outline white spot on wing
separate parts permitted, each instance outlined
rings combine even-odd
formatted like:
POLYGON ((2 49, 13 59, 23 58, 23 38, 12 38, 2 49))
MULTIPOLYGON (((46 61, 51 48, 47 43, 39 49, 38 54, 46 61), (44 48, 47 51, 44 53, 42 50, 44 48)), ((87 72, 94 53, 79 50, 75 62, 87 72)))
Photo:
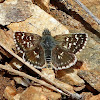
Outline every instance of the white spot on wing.
POLYGON ((70 40, 68 39, 70 38, 66 38, 66 41, 70 40))
POLYGON ((72 44, 73 43, 69 43, 68 49, 70 49, 72 44))
POLYGON ((33 52, 34 54, 38 54, 34 51, 33 52))
POLYGON ((74 45, 76 45, 75 41, 73 44, 74 45))
POLYGON ((39 55, 38 55, 35 57, 39 58, 39 55))
POLYGON ((61 58, 58 54, 58 59, 60 59, 61 58))
POLYGON ((29 39, 32 40, 32 37, 30 35, 29 39))
POLYGON ((30 44, 31 43, 27 42, 27 46, 29 49, 30 45, 30 44))
POLYGON ((60 55, 62 56, 64 52, 63 51, 60 55))
POLYGON ((25 34, 23 33, 21 38, 24 39, 25 34))
POLYGON ((23 41, 23 44, 26 44, 26 41, 23 41))
POLYGON ((76 33, 75 37, 78 41, 79 38, 77 36, 77 35, 76 33))

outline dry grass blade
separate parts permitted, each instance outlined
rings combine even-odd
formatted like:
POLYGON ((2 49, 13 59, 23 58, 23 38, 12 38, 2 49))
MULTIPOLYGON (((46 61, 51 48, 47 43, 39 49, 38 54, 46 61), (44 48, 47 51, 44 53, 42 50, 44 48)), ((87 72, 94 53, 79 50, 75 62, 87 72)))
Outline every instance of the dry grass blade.
POLYGON ((97 17, 93 15, 91 11, 82 3, 78 0, 73 0, 80 5, 80 7, 84 9, 95 21, 100 25, 100 21, 97 17))
MULTIPOLYGON (((93 14, 84 4, 79 1, 81 0, 74 0, 81 8, 85 10, 88 14, 89 15, 98 23, 99 26, 100 24, 100 20, 94 15, 93 14)), ((68 0, 61 0, 60 2, 62 2, 60 3, 64 2, 68 0)))
MULTIPOLYGON (((6 70, 15 74, 29 79, 40 84, 49 88, 57 92, 59 92, 58 89, 53 86, 49 84, 44 81, 37 79, 27 74, 26 74, 23 72, 18 71, 12 68, 8 65, 4 65, 0 64, 0 69, 2 69, 6 70)), ((61 92, 64 94, 66 93, 61 92)))
POLYGON ((0 44, 5 50, 8 51, 11 55, 13 55, 14 57, 17 58, 18 60, 25 64, 28 67, 35 72, 40 75, 43 79, 50 83, 59 89, 56 89, 56 91, 59 91, 60 93, 63 93, 64 92, 66 95, 71 96, 72 98, 76 98, 79 99, 82 98, 79 94, 76 93, 76 94, 74 94, 68 91, 69 91, 64 88, 62 86, 58 85, 56 83, 46 77, 40 71, 34 68, 33 66, 30 65, 29 63, 26 62, 20 57, 6 48, 5 46, 1 43, 0 44), (60 89, 60 90, 59 90, 60 89))

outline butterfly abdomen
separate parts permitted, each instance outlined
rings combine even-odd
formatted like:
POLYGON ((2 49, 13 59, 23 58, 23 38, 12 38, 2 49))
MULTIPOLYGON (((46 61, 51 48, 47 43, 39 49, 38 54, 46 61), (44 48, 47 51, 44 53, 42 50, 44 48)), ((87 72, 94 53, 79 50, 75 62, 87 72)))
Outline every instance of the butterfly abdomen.
POLYGON ((45 50, 45 59, 48 65, 51 61, 51 50, 45 50))
POLYGON ((51 61, 51 57, 49 56, 45 58, 47 59, 46 60, 46 61, 48 65, 51 61))

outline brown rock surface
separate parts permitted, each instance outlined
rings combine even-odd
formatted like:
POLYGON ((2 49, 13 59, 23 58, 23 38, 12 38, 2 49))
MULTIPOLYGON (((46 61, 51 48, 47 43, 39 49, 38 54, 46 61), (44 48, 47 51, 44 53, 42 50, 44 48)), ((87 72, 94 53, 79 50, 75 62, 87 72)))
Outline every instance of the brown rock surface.
POLYGON ((32 9, 34 9, 32 13, 32 16, 31 17, 26 19, 25 21, 17 23, 12 23, 9 25, 7 26, 15 32, 17 31, 26 32, 37 34, 42 35, 43 30, 46 28, 48 28, 51 32, 52 36, 59 34, 68 34, 69 32, 65 26, 64 26, 55 19, 50 15, 45 12, 44 10, 40 9, 41 8, 33 4, 32 9))
POLYGON ((88 100, 100 100, 100 94, 99 94, 95 96, 93 96, 88 100))
POLYGON ((85 81, 84 83, 84 79, 83 81, 77 74, 77 70, 75 70, 71 68, 68 69, 59 71, 58 70, 57 77, 57 78, 64 82, 69 84, 72 85, 80 86, 84 85, 85 81))
POLYGON ((0 3, 2 3, 6 0, 0 0, 0 3))
POLYGON ((61 81, 55 78, 55 74, 53 70, 48 68, 44 68, 43 70, 42 68, 42 72, 45 76, 46 77, 47 77, 51 80, 55 82, 58 86, 64 88, 72 93, 75 93, 72 86, 68 84, 67 83, 62 81, 61 79, 61 81))
POLYGON ((82 71, 84 70, 78 72, 78 75, 82 78, 88 83, 90 83, 88 84, 92 86, 90 87, 92 87, 98 91, 100 92, 100 71, 94 70, 95 69, 87 71, 86 70, 82 71))
POLYGON ((99 43, 93 39, 94 38, 89 37, 87 43, 86 48, 79 53, 78 52, 77 57, 79 61, 83 61, 87 66, 86 66, 89 71, 89 69, 100 68, 100 55, 99 57, 100 53, 100 43, 99 43))
POLYGON ((28 0, 6 0, 4 3, 0 4, 0 24, 5 25, 7 25, 11 23, 12 22, 17 22, 22 21, 31 16, 31 11, 30 10, 31 4, 31 0, 30 1, 28 0))
POLYGON ((94 95, 90 92, 82 92, 81 95, 83 96, 84 100, 90 100, 90 98, 94 95))
MULTIPOLYGON (((15 48, 13 38, 13 32, 11 30, 7 31, 1 30, 0 28, 0 43, 1 43, 7 47, 8 49, 12 51, 12 48, 15 48)), ((2 50, 1 52, 3 53, 2 50)), ((6 52, 6 54, 7 54, 7 53, 6 52)), ((4 53, 4 55, 5 55, 5 54, 4 53)))
POLYGON ((39 87, 35 87, 35 88, 32 86, 31 86, 28 88, 21 94, 20 99, 21 100, 49 100, 47 99, 52 100, 57 100, 61 98, 61 95, 58 93, 52 92, 50 91, 46 92, 48 91, 44 89, 46 88, 39 87))
POLYGON ((7 86, 4 91, 4 97, 8 100, 15 100, 13 98, 17 93, 16 89, 12 88, 14 87, 7 86))
POLYGON ((4 99, 3 98, 4 91, 7 86, 12 86, 10 82, 11 82, 10 78, 2 77, 0 74, 0 100, 4 99))

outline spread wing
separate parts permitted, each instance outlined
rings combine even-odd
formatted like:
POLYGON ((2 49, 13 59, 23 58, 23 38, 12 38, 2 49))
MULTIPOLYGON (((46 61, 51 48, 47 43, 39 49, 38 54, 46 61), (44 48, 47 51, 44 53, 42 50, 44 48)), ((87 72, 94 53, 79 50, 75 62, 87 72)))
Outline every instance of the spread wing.
POLYGON ((58 70, 70 68, 72 66, 76 63, 77 59, 75 55, 63 49, 58 46, 57 46, 53 49, 52 54, 52 64, 54 65, 54 69, 58 70))
POLYGON ((61 35, 57 35, 53 38, 59 43, 57 44, 61 47, 64 47, 66 49, 71 53, 74 53, 75 54, 82 50, 86 44, 87 40, 87 36, 88 38, 87 34, 81 33, 74 33, 70 34, 65 34, 61 35))
POLYGON ((44 56, 44 52, 41 46, 40 47, 41 36, 40 36, 36 34, 21 32, 16 32, 14 35, 14 40, 16 44, 17 50, 19 50, 21 52, 23 56, 22 56, 24 60, 28 61, 29 63, 33 64, 33 66, 38 68, 42 68, 42 67, 45 63, 44 56))

